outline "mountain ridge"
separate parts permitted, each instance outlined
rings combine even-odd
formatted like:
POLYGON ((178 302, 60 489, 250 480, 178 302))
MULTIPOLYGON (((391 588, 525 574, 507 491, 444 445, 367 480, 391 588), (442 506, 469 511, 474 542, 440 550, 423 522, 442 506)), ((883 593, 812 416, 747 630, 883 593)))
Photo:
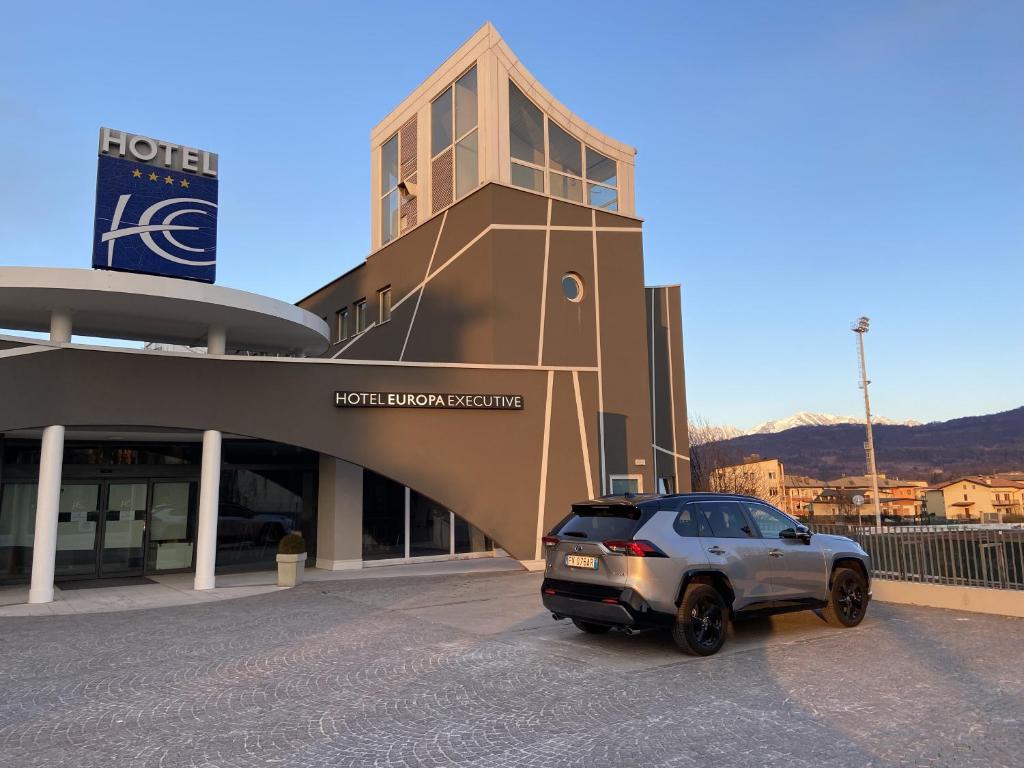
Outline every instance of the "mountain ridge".
MULTIPOLYGON (((1004 412, 915 425, 876 423, 873 430, 878 471, 892 476, 926 480, 978 473, 990 473, 1024 469, 1024 406, 1004 412)), ((865 472, 864 429, 862 422, 858 424, 803 425, 777 432, 746 434, 714 442, 736 462, 753 453, 782 460, 788 474, 799 474, 824 479, 865 472)))

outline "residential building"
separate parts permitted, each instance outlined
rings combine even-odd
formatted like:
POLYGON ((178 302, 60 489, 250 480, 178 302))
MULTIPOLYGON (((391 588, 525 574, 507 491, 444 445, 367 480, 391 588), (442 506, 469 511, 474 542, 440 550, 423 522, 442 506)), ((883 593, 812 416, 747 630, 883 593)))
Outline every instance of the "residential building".
POLYGON ((738 464, 720 467, 712 471, 711 478, 712 490, 719 492, 738 493, 758 497, 780 508, 786 506, 784 465, 777 459, 767 459, 755 454, 746 457, 738 464))

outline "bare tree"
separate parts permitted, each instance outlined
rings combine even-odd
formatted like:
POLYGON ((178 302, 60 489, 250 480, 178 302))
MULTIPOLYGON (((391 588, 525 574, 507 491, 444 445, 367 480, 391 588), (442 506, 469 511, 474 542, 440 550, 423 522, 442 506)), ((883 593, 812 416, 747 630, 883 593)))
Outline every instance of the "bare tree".
POLYGON ((765 499, 769 496, 767 478, 756 467, 744 465, 741 452, 725 444, 729 437, 723 429, 710 424, 703 418, 697 417, 689 423, 691 477, 693 490, 746 495, 765 499))

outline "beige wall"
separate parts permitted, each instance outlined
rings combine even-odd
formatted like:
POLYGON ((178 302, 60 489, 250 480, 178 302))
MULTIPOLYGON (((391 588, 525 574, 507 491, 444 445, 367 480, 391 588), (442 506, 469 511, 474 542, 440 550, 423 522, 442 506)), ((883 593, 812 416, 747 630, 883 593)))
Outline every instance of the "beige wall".
POLYGON ((415 207, 415 215, 400 235, 441 213, 445 206, 434 200, 430 139, 432 102, 472 67, 477 67, 478 101, 478 177, 481 185, 491 182, 511 185, 510 168, 508 86, 510 79, 553 121, 584 144, 615 160, 617 164, 619 213, 635 215, 634 171, 636 150, 596 130, 555 99, 525 68, 491 24, 486 23, 371 131, 371 253, 381 248, 381 146, 414 121, 416 125, 416 158, 414 170, 401 173, 403 179, 415 176, 416 198, 408 204, 415 207))
POLYGON ((773 505, 782 508, 786 505, 784 468, 782 462, 776 459, 767 459, 719 468, 713 471, 711 479, 715 491, 745 493, 764 499, 773 505))
POLYGON ((947 519, 963 519, 968 516, 976 521, 987 522, 1003 522, 1004 514, 1020 514, 1021 502, 1021 489, 1011 486, 985 485, 968 478, 964 478, 941 488, 947 519), (970 506, 953 506, 967 502, 970 506))

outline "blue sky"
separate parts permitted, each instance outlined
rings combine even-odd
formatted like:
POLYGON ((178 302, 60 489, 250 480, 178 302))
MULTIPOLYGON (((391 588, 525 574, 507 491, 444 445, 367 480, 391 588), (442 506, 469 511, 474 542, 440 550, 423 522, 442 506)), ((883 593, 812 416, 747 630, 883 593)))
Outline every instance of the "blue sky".
MULTIPOLYGON (((803 409, 855 414, 861 407, 851 320, 864 313, 873 319, 867 341, 875 411, 894 418, 936 420, 1008 409, 1024 404, 1024 3, 1016 2, 684 2, 632 4, 521 2, 497 5, 489 17, 534 75, 573 110, 605 132, 637 147, 637 206, 644 223, 647 281, 682 284, 689 405, 692 415, 745 427, 803 409)), ((89 267, 97 130, 104 125, 218 151, 222 160, 218 283, 294 301, 366 257, 369 237, 369 130, 484 21, 477 3, 219 3, 132 4, 39 2, 6 6, 0 70, 0 264, 89 267)))

